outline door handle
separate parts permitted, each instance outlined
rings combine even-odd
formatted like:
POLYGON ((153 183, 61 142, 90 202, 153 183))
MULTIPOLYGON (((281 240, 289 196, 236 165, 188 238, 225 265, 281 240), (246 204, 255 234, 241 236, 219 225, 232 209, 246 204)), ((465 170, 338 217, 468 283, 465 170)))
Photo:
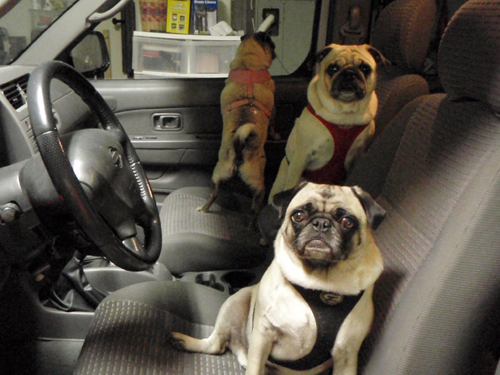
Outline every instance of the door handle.
POLYGON ((91 23, 98 23, 112 17, 120 11, 127 4, 129 0, 120 0, 117 4, 110 9, 102 13, 100 13, 96 12, 89 16, 87 20, 91 23))
POLYGON ((152 121, 154 130, 159 131, 177 131, 182 129, 182 123, 180 114, 165 113, 157 113, 152 116, 152 121))

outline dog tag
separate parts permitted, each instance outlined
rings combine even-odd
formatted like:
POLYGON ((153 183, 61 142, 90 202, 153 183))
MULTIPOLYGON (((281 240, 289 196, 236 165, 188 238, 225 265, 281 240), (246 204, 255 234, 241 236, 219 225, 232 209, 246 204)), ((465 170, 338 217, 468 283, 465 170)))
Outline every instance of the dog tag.
POLYGON ((322 302, 328 305, 336 305, 342 302, 344 297, 343 295, 335 293, 329 292, 323 292, 320 294, 320 298, 322 302))

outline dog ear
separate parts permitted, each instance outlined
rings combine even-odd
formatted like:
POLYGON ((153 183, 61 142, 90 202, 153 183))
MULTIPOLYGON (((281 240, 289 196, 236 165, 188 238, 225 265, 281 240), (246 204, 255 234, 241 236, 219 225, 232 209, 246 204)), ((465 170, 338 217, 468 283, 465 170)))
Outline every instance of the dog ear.
POLYGON ((367 217, 369 225, 373 230, 377 229, 384 219, 386 215, 386 211, 379 205, 376 202, 371 196, 371 195, 363 190, 357 186, 351 188, 354 194, 358 199, 363 207, 367 217))
POLYGON ((288 190, 283 191, 274 195, 272 202, 274 208, 278 211, 279 219, 282 220, 285 213, 291 201, 295 196, 308 182, 302 182, 302 183, 288 190))
POLYGON ((331 52, 333 48, 329 46, 327 46, 317 53, 314 58, 309 60, 307 64, 308 69, 311 70, 313 69, 315 64, 318 63, 319 63, 331 52))
POLYGON ((367 50, 373 57, 374 58, 377 65, 382 65, 385 67, 392 65, 390 61, 384 57, 380 51, 373 47, 369 45, 365 45, 365 46, 367 50))
POLYGON ((272 55, 272 59, 273 61, 276 57, 275 48, 276 48, 274 43, 272 39, 268 33, 266 32, 258 32, 254 34, 253 35, 255 39, 264 49, 265 51, 266 45, 270 47, 271 55, 272 55))

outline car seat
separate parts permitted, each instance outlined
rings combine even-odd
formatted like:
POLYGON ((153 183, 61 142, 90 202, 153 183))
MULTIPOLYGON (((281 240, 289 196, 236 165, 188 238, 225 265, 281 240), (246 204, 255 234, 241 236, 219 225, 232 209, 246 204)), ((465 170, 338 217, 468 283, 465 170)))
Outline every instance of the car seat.
POLYGON ((380 13, 375 25, 371 38, 371 45, 378 49, 392 64, 378 70, 377 93, 379 104, 376 120, 376 136, 380 134, 399 111, 408 103, 415 98, 429 93, 429 86, 427 82, 422 76, 424 65, 433 33, 434 24, 436 19, 437 9, 435 0, 396 0, 387 5, 380 13))
MULTIPOLYGON (((500 219, 500 57, 500 0, 472 0, 463 5, 450 22, 440 45, 438 68, 446 94, 428 95, 411 103, 412 109, 395 118, 380 138, 389 144, 392 138, 399 140, 398 131, 402 134, 377 201, 387 212, 387 218, 373 234, 383 254, 385 269, 375 288, 375 318, 372 330, 362 347, 359 358, 359 373, 367 375, 384 374, 441 375, 494 374, 499 355, 499 331, 498 316, 500 288, 500 232, 497 227, 500 219)), ((76 366, 76 374, 196 374, 244 374, 232 353, 214 356, 180 352, 167 343, 168 332, 174 330, 205 338, 213 328, 217 312, 228 294, 194 283, 171 281, 136 284, 113 293, 99 305, 76 366)), ((359 167, 369 169, 380 159, 377 155, 369 155, 359 167)), ((368 150, 375 154, 377 148, 368 150)))
MULTIPOLYGON (((187 187, 176 190, 165 199, 160 213, 162 224, 163 239, 162 252, 159 262, 164 264, 175 276, 190 271, 200 271, 222 269, 235 269, 255 267, 264 263, 269 252, 269 247, 259 246, 260 234, 248 225, 252 218, 244 213, 250 212, 250 202, 245 196, 222 191, 208 214, 198 212, 195 208, 203 205, 211 192, 211 188, 201 187, 187 187)), ((436 11, 435 0, 398 0, 386 7, 381 13, 374 37, 375 43, 394 65, 385 71, 382 67, 377 89, 379 97, 379 113, 376 120, 377 126, 377 134, 381 133, 386 124, 404 105, 416 97, 428 93, 428 85, 422 77, 416 74, 405 74, 419 71, 427 52, 436 11)))
POLYGON ((203 205, 211 193, 211 189, 206 187, 186 187, 174 191, 165 199, 160 212, 160 217, 162 229, 162 251, 158 262, 163 263, 175 276, 191 271, 201 271, 227 269, 236 269, 257 267, 265 261, 269 251, 268 247, 259 245, 260 237, 258 231, 250 227, 251 217, 251 201, 248 197, 221 189, 218 197, 207 213, 199 212, 196 208, 203 205))

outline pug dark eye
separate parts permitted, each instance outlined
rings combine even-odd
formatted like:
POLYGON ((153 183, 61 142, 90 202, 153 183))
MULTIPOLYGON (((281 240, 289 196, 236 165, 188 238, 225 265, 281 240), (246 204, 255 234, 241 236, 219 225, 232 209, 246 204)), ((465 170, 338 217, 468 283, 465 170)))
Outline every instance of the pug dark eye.
POLYGON ((343 217, 341 221, 341 225, 343 229, 353 229, 355 226, 355 221, 352 219, 348 217, 343 217))
POLYGON ((359 68, 364 75, 367 76, 372 72, 372 71, 371 67, 367 64, 366 63, 362 63, 359 68))
POLYGON ((338 65, 336 64, 330 64, 326 69, 326 73, 331 76, 335 75, 339 70, 340 69, 338 65))
POLYGON ((303 221, 307 218, 307 214, 303 211, 299 210, 293 213, 291 217, 294 222, 299 223, 303 221))

